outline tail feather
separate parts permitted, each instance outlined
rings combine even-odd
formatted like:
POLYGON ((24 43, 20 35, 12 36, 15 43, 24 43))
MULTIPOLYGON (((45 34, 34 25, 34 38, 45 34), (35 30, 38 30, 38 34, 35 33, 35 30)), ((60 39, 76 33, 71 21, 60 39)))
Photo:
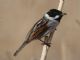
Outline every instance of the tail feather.
POLYGON ((16 53, 15 51, 14 56, 16 56, 22 49, 23 47, 24 49, 25 45, 26 45, 31 41, 28 40, 26 41, 22 44, 18 50, 16 50, 16 53))

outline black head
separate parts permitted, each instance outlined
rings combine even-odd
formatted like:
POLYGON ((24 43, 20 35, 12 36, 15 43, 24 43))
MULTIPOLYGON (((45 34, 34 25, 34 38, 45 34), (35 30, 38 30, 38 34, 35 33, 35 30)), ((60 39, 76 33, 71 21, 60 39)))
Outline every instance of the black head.
POLYGON ((62 18, 63 14, 62 12, 56 9, 52 9, 48 11, 47 14, 51 17, 52 17, 56 20, 60 22, 61 18, 62 18))

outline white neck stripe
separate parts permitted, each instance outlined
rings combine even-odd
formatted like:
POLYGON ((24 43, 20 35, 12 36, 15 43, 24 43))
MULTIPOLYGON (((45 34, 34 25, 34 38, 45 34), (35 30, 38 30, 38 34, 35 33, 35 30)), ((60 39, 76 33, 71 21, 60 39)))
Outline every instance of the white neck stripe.
POLYGON ((53 20, 54 18, 49 16, 48 14, 45 14, 45 17, 50 20, 53 20))

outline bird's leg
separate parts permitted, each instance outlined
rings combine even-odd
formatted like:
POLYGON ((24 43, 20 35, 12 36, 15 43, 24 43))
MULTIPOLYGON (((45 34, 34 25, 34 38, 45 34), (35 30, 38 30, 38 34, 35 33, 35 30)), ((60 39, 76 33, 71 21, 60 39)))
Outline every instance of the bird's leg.
POLYGON ((46 46, 51 47, 51 43, 45 42, 44 40, 43 45, 48 45, 46 46))
POLYGON ((44 44, 46 44, 49 48, 51 45, 51 44, 49 40, 49 36, 45 36, 45 39, 44 44))
POLYGON ((44 42, 43 40, 39 39, 37 40, 41 40, 39 41, 44 42))
POLYGON ((50 46, 50 44, 52 44, 47 41, 48 39, 47 40, 48 36, 44 37, 46 38, 45 41, 44 41, 40 39, 39 39, 42 43, 43 46, 44 44, 48 46, 49 48, 50 46))

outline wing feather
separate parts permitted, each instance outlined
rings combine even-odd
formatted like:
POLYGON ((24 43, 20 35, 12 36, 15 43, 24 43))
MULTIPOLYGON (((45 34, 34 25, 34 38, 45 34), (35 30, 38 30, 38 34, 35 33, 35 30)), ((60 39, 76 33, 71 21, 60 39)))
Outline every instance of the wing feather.
POLYGON ((41 19, 37 22, 35 24, 30 31, 29 38, 30 40, 38 38, 40 34, 44 32, 47 28, 47 25, 46 25, 48 22, 48 20, 46 20, 42 18, 43 19, 41 19))

